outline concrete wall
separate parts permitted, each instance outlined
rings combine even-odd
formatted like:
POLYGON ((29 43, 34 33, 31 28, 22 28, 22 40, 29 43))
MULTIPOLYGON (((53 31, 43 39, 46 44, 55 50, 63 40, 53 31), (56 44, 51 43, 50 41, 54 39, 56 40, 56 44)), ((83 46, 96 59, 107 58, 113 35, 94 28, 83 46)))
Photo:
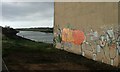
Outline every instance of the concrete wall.
POLYGON ((118 34, 119 33, 118 26, 118 3, 116 2, 55 2, 55 15, 54 20, 55 18, 54 31, 54 39, 56 48, 65 50, 73 53, 82 55, 90 59, 91 59, 103 62, 114 66, 118 66, 119 62, 119 53, 120 45, 119 47, 120 41, 118 34))

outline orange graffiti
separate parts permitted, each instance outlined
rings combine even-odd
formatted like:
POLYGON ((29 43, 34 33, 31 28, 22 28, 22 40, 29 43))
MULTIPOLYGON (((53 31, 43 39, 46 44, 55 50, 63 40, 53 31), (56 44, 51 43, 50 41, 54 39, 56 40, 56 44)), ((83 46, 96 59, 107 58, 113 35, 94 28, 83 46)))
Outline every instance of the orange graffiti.
POLYGON ((79 45, 84 41, 85 37, 83 32, 78 30, 71 30, 68 28, 64 28, 62 32, 62 41, 66 42, 70 42, 75 44, 78 45, 79 45))
POLYGON ((67 42, 73 42, 72 32, 74 32, 68 28, 64 28, 62 32, 62 41, 67 42))
POLYGON ((78 45, 82 44, 85 38, 84 33, 83 32, 78 30, 74 30, 73 32, 74 42, 73 43, 77 45, 78 45))

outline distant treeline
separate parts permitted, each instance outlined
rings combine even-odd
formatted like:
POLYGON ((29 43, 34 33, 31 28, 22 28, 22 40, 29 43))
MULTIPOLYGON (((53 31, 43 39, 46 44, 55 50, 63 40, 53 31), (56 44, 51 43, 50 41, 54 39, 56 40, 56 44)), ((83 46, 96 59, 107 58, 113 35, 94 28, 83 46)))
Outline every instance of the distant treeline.
POLYGON ((37 31, 49 33, 53 33, 53 28, 49 28, 48 27, 44 28, 19 28, 15 30, 22 31, 37 31))

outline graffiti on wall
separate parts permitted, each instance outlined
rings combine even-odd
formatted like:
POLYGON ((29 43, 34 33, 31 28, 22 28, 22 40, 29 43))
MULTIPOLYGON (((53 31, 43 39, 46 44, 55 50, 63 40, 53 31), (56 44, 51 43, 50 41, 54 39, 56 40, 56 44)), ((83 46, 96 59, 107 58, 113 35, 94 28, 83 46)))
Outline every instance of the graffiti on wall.
POLYGON ((88 51, 92 53, 91 58, 91 59, 96 60, 98 59, 102 61, 103 62, 113 65, 115 64, 115 60, 118 55, 119 52, 120 54, 120 35, 117 34, 117 33, 112 27, 105 30, 106 31, 101 31, 104 32, 99 34, 99 32, 94 30, 91 28, 89 32, 83 32, 83 31, 79 29, 75 29, 71 27, 73 26, 68 26, 64 28, 60 28, 59 26, 55 27, 57 28, 56 32, 54 34, 55 39, 54 37, 55 44, 58 44, 60 48, 64 48, 63 49, 67 47, 68 48, 75 48, 71 46, 73 45, 82 46, 80 47, 81 49, 81 53, 79 53, 83 55, 83 56, 87 55, 86 51, 88 51), (100 57, 99 55, 101 55, 101 59, 100 57))
POLYGON ((68 28, 64 28, 62 31, 62 41, 67 42, 73 43, 77 45, 81 45, 83 42, 85 38, 84 33, 82 31, 78 30, 72 30, 68 28))

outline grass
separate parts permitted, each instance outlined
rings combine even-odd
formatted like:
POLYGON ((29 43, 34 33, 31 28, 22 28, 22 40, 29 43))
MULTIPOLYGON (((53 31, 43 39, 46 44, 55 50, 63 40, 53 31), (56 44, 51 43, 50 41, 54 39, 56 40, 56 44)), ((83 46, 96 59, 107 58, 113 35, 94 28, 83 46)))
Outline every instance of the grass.
POLYGON ((120 68, 113 67, 109 65, 101 63, 102 62, 96 62, 92 60, 90 60, 82 56, 74 54, 54 48, 52 44, 44 43, 40 42, 36 42, 26 39, 16 36, 15 36, 11 38, 7 37, 3 35, 2 43, 3 45, 2 44, 3 52, 3 58, 5 61, 7 65, 9 70, 14 70, 21 69, 23 70, 28 69, 26 70, 32 69, 34 70, 35 68, 40 69, 41 69, 41 66, 43 70, 44 69, 55 69, 60 70, 58 69, 63 70, 61 69, 67 70, 65 69, 72 70, 82 70, 80 69, 92 71, 93 70, 117 70, 120 68), (42 66, 41 65, 42 63, 42 66))
POLYGON ((38 53, 42 52, 43 53, 48 53, 53 52, 57 49, 53 48, 52 44, 49 44, 40 42, 36 42, 25 39, 24 39, 20 37, 11 38, 3 37, 3 42, 2 40, 3 48, 3 55, 7 54, 7 55, 12 52, 16 52, 14 51, 18 52, 16 51, 23 52, 32 53, 30 52, 35 53, 33 52, 37 53, 38 51, 38 53))

